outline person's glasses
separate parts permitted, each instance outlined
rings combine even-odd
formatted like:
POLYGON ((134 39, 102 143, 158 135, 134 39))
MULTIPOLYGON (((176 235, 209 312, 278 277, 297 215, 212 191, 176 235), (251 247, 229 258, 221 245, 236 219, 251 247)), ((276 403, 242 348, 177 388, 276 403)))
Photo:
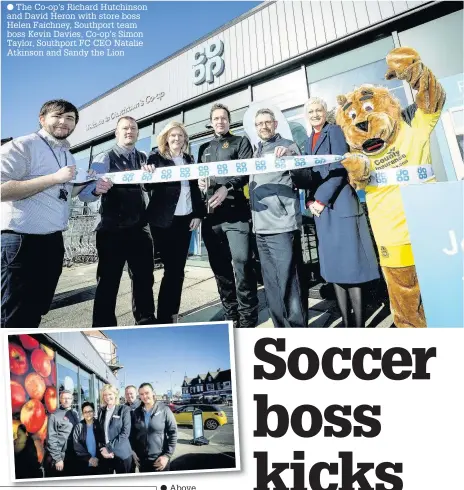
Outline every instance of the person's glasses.
POLYGON ((261 121, 263 122, 255 123, 255 126, 258 128, 265 126, 268 127, 271 127, 274 123, 274 121, 261 121))
POLYGON ((88 411, 83 411, 83 415, 89 415, 94 413, 94 411, 92 410, 86 410, 88 411))

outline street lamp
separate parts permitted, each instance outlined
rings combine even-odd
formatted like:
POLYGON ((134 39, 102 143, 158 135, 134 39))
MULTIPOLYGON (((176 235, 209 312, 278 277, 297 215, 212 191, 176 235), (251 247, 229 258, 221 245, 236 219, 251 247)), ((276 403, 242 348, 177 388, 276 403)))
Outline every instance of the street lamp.
POLYGON ((168 401, 171 401, 172 397, 172 373, 176 372, 173 370, 171 371, 165 371, 165 373, 169 373, 170 377, 170 389, 171 387, 170 394, 170 400, 168 401))

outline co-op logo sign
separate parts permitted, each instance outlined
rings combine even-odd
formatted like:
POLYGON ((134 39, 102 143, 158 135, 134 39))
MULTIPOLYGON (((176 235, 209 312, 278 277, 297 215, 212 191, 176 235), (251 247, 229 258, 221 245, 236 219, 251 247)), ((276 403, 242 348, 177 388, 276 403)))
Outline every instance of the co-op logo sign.
POLYGON ((197 48, 194 54, 194 63, 193 67, 194 71, 194 85, 200 85, 205 82, 212 83, 215 77, 219 77, 224 72, 225 66, 222 56, 224 51, 224 43, 220 40, 216 40, 207 45, 197 48))

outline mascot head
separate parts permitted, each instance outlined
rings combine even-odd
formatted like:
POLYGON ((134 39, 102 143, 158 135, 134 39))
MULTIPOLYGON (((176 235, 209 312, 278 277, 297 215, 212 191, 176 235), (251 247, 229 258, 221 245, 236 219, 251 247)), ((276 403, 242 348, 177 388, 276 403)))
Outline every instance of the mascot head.
POLYGON ((339 105, 336 116, 336 123, 342 128, 347 142, 353 151, 361 152, 367 155, 378 154, 394 141, 398 133, 401 117, 401 107, 399 101, 393 97, 387 88, 365 84, 345 95, 338 96, 337 101, 339 105))

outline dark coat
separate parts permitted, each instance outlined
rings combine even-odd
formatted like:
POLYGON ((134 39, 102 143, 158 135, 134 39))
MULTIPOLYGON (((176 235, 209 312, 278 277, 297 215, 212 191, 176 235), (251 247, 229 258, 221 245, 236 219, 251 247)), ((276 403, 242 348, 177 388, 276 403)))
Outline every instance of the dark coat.
MULTIPOLYGON (((81 420, 73 429, 73 442, 76 458, 80 461, 87 463, 91 457, 91 455, 88 451, 86 439, 87 437, 87 424, 85 420, 81 420)), ((106 446, 104 432, 98 420, 94 419, 93 426, 93 432, 95 437, 97 450, 97 459, 100 455, 100 449, 106 446)))
MULTIPOLYGON (((131 413, 129 407, 122 405, 117 405, 114 410, 108 429, 108 435, 109 441, 105 446, 109 452, 113 452, 115 456, 121 459, 127 459, 132 455, 132 451, 129 439, 131 428, 131 413)), ((98 421, 104 432, 104 424, 107 412, 106 407, 100 409, 98 416, 98 421)))
MULTIPOLYGON (((151 184, 145 184, 143 188, 150 192, 150 196, 147 211, 147 218, 150 225, 162 228, 168 228, 172 223, 174 215, 181 191, 181 184, 180 181, 151 184)), ((189 180, 192 205, 192 218, 204 218, 206 214, 206 208, 204 204, 198 184, 198 180, 189 180)), ((153 165, 157 168, 175 166, 174 161, 163 156, 156 150, 150 153, 147 164, 153 165)), ((192 156, 185 154, 185 163, 190 164, 195 163, 192 156)))
MULTIPOLYGON (((294 181, 299 187, 308 189, 307 198, 311 200, 318 200, 326 206, 319 218, 315 217, 316 230, 319 242, 318 249, 321 275, 327 282, 342 284, 355 284, 367 282, 379 278, 378 265, 367 223, 363 210, 355 191, 349 183, 347 173, 341 163, 322 165, 295 172, 294 181)), ((309 155, 343 155, 349 150, 340 126, 326 123, 322 129, 313 153, 312 146, 314 130, 311 134, 306 144, 305 153, 309 155)))

